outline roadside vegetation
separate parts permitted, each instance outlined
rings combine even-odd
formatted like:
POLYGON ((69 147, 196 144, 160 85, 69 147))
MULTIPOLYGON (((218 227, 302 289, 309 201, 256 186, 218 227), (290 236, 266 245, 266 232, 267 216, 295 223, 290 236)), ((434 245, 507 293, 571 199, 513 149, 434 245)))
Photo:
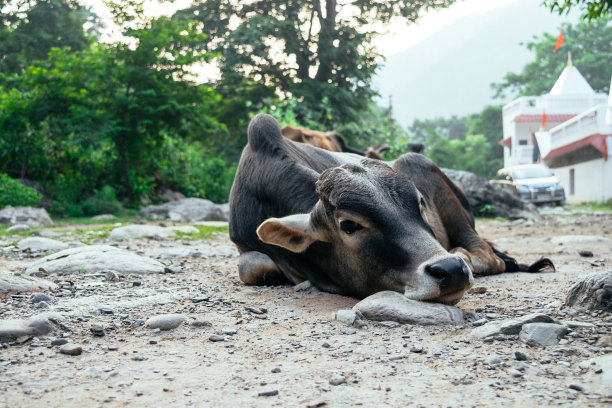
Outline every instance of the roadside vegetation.
MULTIPOLYGON (((417 120, 405 130, 394 121, 391 108, 378 107, 372 79, 383 59, 372 45, 376 24, 387 25, 393 18, 415 23, 420 12, 431 7, 447 7, 453 0, 431 2, 361 1, 350 18, 325 12, 325 4, 335 4, 335 0, 282 2, 274 1, 232 2, 198 0, 171 16, 154 18, 145 15, 141 0, 122 0, 107 2, 118 35, 111 40, 101 35, 105 22, 75 0, 0 0, 0 205, 42 205, 57 217, 84 217, 102 213, 127 214, 145 203, 158 203, 165 188, 220 203, 227 200, 241 150, 245 144, 247 123, 255 113, 268 112, 281 122, 321 130, 338 130, 350 145, 363 148, 386 143, 393 148, 384 157, 390 160, 405 152, 407 143, 420 142, 427 146, 426 155, 442 167, 467 170, 489 179, 502 164, 501 131, 501 106, 489 106, 471 116, 417 120), (214 64, 220 71, 215 78, 196 77, 195 70, 203 64, 214 64)), ((549 5, 555 12, 585 5, 586 21, 561 26, 576 64, 597 91, 608 92, 612 29, 605 7, 598 14, 591 1, 549 5)), ((522 95, 546 91, 567 60, 563 53, 550 53, 557 33, 544 33, 525 45, 536 57, 519 73, 509 73, 492 88, 497 95, 522 95)))

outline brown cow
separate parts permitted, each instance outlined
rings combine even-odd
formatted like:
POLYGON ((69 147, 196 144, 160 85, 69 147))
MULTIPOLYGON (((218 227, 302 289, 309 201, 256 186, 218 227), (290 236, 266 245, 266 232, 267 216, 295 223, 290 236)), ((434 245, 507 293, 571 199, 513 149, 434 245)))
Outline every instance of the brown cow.
POLYGON ((268 115, 258 115, 251 121, 248 131, 248 142, 242 154, 230 196, 230 236, 240 251, 239 274, 242 281, 249 284, 299 283, 307 279, 321 290, 362 298, 379 291, 390 290, 401 292, 411 299, 436 301, 455 304, 473 283, 473 275, 483 275, 522 270, 535 271, 552 265, 549 260, 542 260, 529 267, 522 265, 493 248, 476 233, 472 214, 466 197, 430 160, 419 154, 409 153, 390 163, 364 158, 354 154, 331 152, 284 138, 275 119, 268 115))
POLYGON ((353 148, 347 145, 345 139, 340 133, 332 131, 330 132, 324 132, 288 125, 284 125, 281 129, 281 134, 285 137, 293 141, 307 144, 324 149, 329 151, 353 153, 374 159, 383 160, 381 153, 390 150, 389 145, 384 145, 377 147, 371 147, 362 150, 353 148))

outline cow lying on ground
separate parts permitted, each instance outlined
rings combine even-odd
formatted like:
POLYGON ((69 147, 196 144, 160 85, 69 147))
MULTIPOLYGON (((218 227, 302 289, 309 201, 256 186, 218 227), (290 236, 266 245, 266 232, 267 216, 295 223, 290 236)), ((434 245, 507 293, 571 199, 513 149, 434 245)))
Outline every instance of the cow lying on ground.
POLYGON ((382 290, 402 291, 409 299, 432 300, 452 304, 457 303, 473 282, 473 275, 483 275, 522 270, 534 271, 553 265, 547 260, 542 260, 531 266, 519 265, 512 259, 494 249, 475 232, 474 221, 466 197, 431 161, 419 154, 409 153, 390 163, 364 158, 353 154, 331 152, 284 138, 275 119, 267 115, 257 115, 248 127, 248 143, 243 151, 230 196, 230 237, 240 250, 239 275, 244 283, 257 285, 290 282, 295 284, 308 280, 320 290, 362 298, 382 290))
POLYGON ((377 147, 371 147, 362 150, 353 148, 347 145, 343 136, 337 132, 325 132, 286 125, 281 128, 281 134, 285 137, 293 141, 312 145, 329 151, 338 152, 345 152, 358 154, 367 157, 375 159, 382 160, 382 153, 390 149, 389 145, 384 145, 377 147))

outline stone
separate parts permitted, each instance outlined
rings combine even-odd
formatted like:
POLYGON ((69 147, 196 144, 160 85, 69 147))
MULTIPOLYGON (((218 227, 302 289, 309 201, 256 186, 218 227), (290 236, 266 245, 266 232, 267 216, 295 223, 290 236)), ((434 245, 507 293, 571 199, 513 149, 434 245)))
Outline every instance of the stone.
POLYGON ((580 256, 585 257, 593 257, 594 255, 592 251, 586 250, 581 250, 578 252, 580 256))
POLYGON ((43 336, 48 334, 53 331, 54 326, 48 318, 40 316, 35 316, 28 321, 18 320, 0 320, 0 343, 9 342, 14 341, 21 337, 28 336, 43 336))
POLYGON ((182 200, 186 198, 182 193, 170 190, 171 189, 163 189, 163 190, 159 197, 163 202, 169 202, 182 200))
POLYGON ((32 227, 42 227, 53 223, 46 210, 42 208, 24 207, 13 207, 9 205, 0 210, 0 224, 9 224, 13 225, 18 224, 26 224, 32 227))
POLYGON ((524 325, 519 335, 519 339, 528 345, 533 346, 553 346, 558 344, 560 339, 567 333, 567 328, 562 325, 551 323, 529 323, 524 325))
POLYGON ((63 242, 47 238, 41 237, 28 237, 18 242, 17 246, 20 250, 41 251, 57 251, 62 250, 68 248, 67 244, 63 242))
POLYGON ((68 249, 58 252, 35 261, 25 268, 25 273, 32 274, 42 268, 51 274, 69 275, 81 272, 94 273, 100 273, 105 270, 112 270, 120 274, 139 274, 164 273, 164 265, 153 259, 141 256, 133 253, 129 251, 106 245, 92 245, 88 246, 68 249))
POLYGON ((344 376, 340 375, 333 375, 329 380, 330 385, 336 386, 347 383, 346 382, 346 378, 344 376))
POLYGON ((490 365, 494 365, 501 364, 501 360, 500 357, 496 356, 492 356, 487 359, 487 363, 490 365))
POLYGON ((26 231, 30 229, 30 226, 26 224, 15 224, 7 229, 6 231, 9 232, 13 233, 26 231))
POLYGON ((495 216, 507 217, 510 219, 539 219, 540 215, 536 206, 521 199, 515 189, 505 187, 500 184, 488 181, 470 172, 459 170, 441 169, 465 194, 472 208, 476 211, 486 205, 491 205, 495 216))
POLYGON ((59 348, 60 353, 73 356, 80 355, 82 352, 82 347, 78 345, 72 344, 64 344, 59 348))
POLYGON ((473 329, 471 333, 474 337, 485 338, 501 335, 514 335, 519 333, 523 325, 530 323, 552 323, 553 319, 545 314, 537 313, 534 313, 525 315, 515 319, 506 320, 502 321, 490 322, 482 326, 473 329))
POLYGON ((44 301, 45 302, 51 302, 51 297, 43 293, 33 293, 31 297, 30 296, 30 300, 32 303, 36 303, 44 301))
POLYGON ((180 226, 175 226, 170 228, 173 230, 179 232, 191 234, 199 233, 199 229, 193 226, 189 225, 184 225, 180 226))
POLYGON ((339 310, 336 312, 332 313, 332 319, 336 320, 350 326, 354 323, 357 318, 357 314, 355 311, 351 310, 339 310))
POLYGON ((383 291, 370 296, 362 300, 353 307, 353 311, 360 313, 368 320, 381 321, 394 321, 400 323, 405 323, 425 325, 443 325, 445 324, 456 325, 464 324, 463 313, 459 308, 441 304, 417 301, 409 299, 399 293, 391 291, 383 291))
POLYGON ((58 338, 60 339, 55 339, 51 341, 51 345, 54 346, 60 346, 68 343, 68 339, 62 338, 58 338))
POLYGON ((27 276, 7 275, 0 272, 0 295, 6 295, 11 293, 44 292, 57 290, 58 286, 53 282, 35 277, 27 276))
POLYGON ((158 328, 164 331, 173 329, 178 327, 181 325, 185 318, 182 314, 164 314, 151 317, 145 322, 145 326, 149 328, 154 329, 158 328))
POLYGON ((612 335, 605 335, 600 337, 597 341, 595 345, 602 348, 612 348, 612 335))
POLYGON ((228 221, 229 217, 229 204, 214 204, 212 201, 199 198, 186 198, 178 201, 173 201, 160 205, 152 205, 144 208, 139 212, 139 216, 155 218, 169 218, 173 221, 180 222, 215 221, 228 221))
POLYGON ((105 334, 103 325, 99 324, 95 323, 97 324, 92 324, 90 328, 90 331, 94 336, 99 337, 103 337, 105 334))
POLYGON ((582 279, 571 287, 565 301, 566 306, 577 307, 589 310, 604 310, 612 313, 612 270, 605 271, 589 275, 582 279))
POLYGON ((215 342, 221 342, 225 340, 225 338, 224 337, 219 335, 214 334, 209 337, 209 339, 210 341, 215 342))
POLYGON ((92 216, 92 220, 101 221, 106 220, 110 220, 115 218, 115 216, 111 214, 101 214, 93 217, 92 216))
POLYGON ((122 227, 116 228, 110 233, 109 238, 110 240, 119 241, 127 240, 136 238, 149 237, 169 238, 175 235, 175 233, 172 229, 164 227, 149 225, 128 225, 122 227))
POLYGON ((519 351, 517 351, 514 353, 516 361, 525 361, 528 359, 527 355, 519 351))
POLYGON ((578 244, 589 243, 612 243, 612 239, 601 236, 577 235, 564 235, 562 236, 556 236, 551 238, 551 242, 556 245, 578 244))

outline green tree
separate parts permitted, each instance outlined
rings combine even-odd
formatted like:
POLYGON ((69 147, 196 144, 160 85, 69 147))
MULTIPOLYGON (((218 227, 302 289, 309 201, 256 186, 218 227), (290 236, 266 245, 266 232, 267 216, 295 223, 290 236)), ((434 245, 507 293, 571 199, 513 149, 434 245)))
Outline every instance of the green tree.
POLYGON ((338 123, 355 120, 368 105, 374 92, 371 86, 371 78, 375 71, 379 55, 372 45, 372 40, 377 33, 376 26, 384 27, 394 17, 401 18, 408 22, 416 22, 420 12, 432 8, 449 6, 454 0, 436 0, 408 1, 390 0, 380 1, 358 0, 350 2, 340 2, 336 0, 257 0, 248 2, 215 0, 196 0, 190 8, 180 11, 175 17, 194 19, 202 22, 210 40, 203 45, 207 50, 218 53, 218 59, 223 77, 220 82, 232 83, 231 73, 236 73, 272 87, 282 95, 292 95, 300 101, 298 114, 301 120, 310 112, 314 114, 318 122, 329 128, 338 123), (320 104, 326 97, 332 109, 331 114, 320 108, 320 104))
POLYGON ((501 82, 491 84, 495 98, 504 98, 507 92, 518 96, 539 95, 550 91, 559 75, 567 64, 567 51, 571 51, 574 65, 578 68, 594 90, 605 93, 609 92, 610 78, 612 62, 612 23, 606 19, 600 19, 576 24, 564 23, 560 26, 564 37, 564 45, 557 52, 553 52, 558 34, 545 33, 526 44, 528 50, 535 52, 535 59, 526 65, 520 73, 507 73, 501 82))
POLYGON ((97 16, 74 0, 0 0, 0 61, 0 73, 20 72, 35 61, 46 59, 49 50, 54 47, 70 47, 73 51, 82 50, 89 47, 89 40, 84 30, 84 24, 87 23, 93 29, 90 34, 95 33, 98 21, 97 16))
POLYGON ((587 19, 590 20, 600 18, 610 18, 612 15, 612 0, 561 0, 563 1, 555 0, 544 0, 544 4, 553 12, 558 12, 559 14, 568 13, 574 8, 579 8, 581 11, 583 19, 587 19))

